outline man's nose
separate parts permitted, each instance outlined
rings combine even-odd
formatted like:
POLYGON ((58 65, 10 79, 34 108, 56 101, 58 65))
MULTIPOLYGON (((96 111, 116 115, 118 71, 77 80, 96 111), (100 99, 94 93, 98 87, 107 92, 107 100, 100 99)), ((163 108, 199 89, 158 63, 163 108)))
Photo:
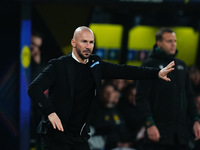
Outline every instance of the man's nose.
POLYGON ((176 42, 172 42, 172 45, 175 46, 176 46, 176 42))
POLYGON ((86 48, 90 48, 91 46, 91 45, 88 41, 86 44, 86 48))

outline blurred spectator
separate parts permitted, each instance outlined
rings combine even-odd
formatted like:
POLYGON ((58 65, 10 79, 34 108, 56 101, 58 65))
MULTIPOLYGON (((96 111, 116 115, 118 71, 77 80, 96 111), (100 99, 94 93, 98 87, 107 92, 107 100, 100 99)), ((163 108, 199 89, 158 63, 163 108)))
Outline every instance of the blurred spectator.
POLYGON ((200 115, 200 92, 198 93, 197 93, 195 97, 195 101, 197 106, 198 112, 199 117, 200 115))
POLYGON ((120 112, 124 118, 128 128, 129 132, 129 136, 128 136, 130 141, 132 141, 132 147, 137 148, 139 148, 142 138, 143 140, 144 134, 144 130, 142 126, 142 122, 140 114, 139 114, 137 105, 136 100, 136 96, 137 90, 136 92, 136 87, 135 83, 130 83, 123 89, 122 94, 122 96, 119 102, 118 107, 118 108, 120 112))
MULTIPOLYGON (((198 110, 198 114, 200 117, 200 70, 195 66, 191 66, 189 69, 189 75, 191 82, 192 87, 194 92, 196 105, 198 110)), ((200 150, 200 141, 196 141, 195 144, 195 146, 194 150, 200 150)))
MULTIPOLYGON (((195 66, 191 66, 189 69, 189 75, 191 82, 192 87, 194 92, 196 105, 197 107, 199 117, 200 115, 200 70, 195 66)), ((195 147, 194 150, 200 150, 200 141, 196 141, 195 143, 195 147)))
MULTIPOLYGON (((195 100, 197 106, 198 112, 199 117, 200 115, 200 92, 198 93, 196 93, 195 100)), ((194 150, 200 150, 200 140, 199 140, 195 142, 195 146, 194 150)))
POLYGON ((123 79, 113 79, 112 81, 113 85, 117 88, 117 90, 121 92, 127 85, 127 81, 123 79))
POLYGON ((195 66, 191 66, 189 70, 189 75, 192 85, 193 90, 195 94, 195 97, 199 92, 200 94, 200 70, 195 66))
MULTIPOLYGON (((45 63, 42 58, 41 53, 41 49, 40 49, 42 45, 43 41, 43 35, 39 32, 34 31, 32 32, 31 41, 30 49, 31 51, 31 81, 44 69, 45 65, 45 63)), ((41 141, 39 135, 37 135, 36 130, 37 127, 42 117, 42 114, 38 108, 38 106, 37 108, 33 102, 31 105, 31 128, 30 137, 31 141, 30 142, 31 144, 31 148, 35 148, 36 150, 40 150, 42 146, 41 145, 41 141)), ((48 92, 48 90, 46 90, 45 93, 46 95, 48 92)))
POLYGON ((119 99, 119 95, 118 91, 116 91, 113 85, 108 83, 102 86, 101 100, 102 104, 100 108, 99 108, 94 116, 94 118, 91 125, 94 127, 95 131, 95 135, 100 135, 104 137, 105 141, 105 150, 110 150, 117 147, 130 147, 130 143, 128 142, 127 141, 128 137, 127 139, 128 132, 123 118, 117 109, 116 106, 118 103, 119 99))
POLYGON ((31 51, 31 81, 44 69, 45 65, 45 63, 43 59, 42 58, 41 51, 40 47, 41 48, 43 41, 43 35, 39 32, 34 31, 32 32, 31 41, 30 49, 31 51))
POLYGON ((119 93, 119 97, 121 97, 123 89, 131 82, 132 82, 132 80, 118 79, 106 79, 108 80, 103 80, 102 84, 103 83, 108 83, 113 85, 119 93))
POLYGON ((199 117, 197 113, 197 109, 194 101, 194 97, 190 83, 188 69, 185 63, 181 60, 176 58, 177 51, 176 46, 176 34, 172 29, 168 28, 161 28, 156 34, 156 43, 148 58, 143 62, 143 66, 147 66, 156 67, 161 69, 165 66, 170 62, 173 61, 175 62, 174 71, 169 73, 168 75, 172 82, 164 82, 159 79, 157 80, 139 81, 137 92, 138 96, 138 103, 140 103, 141 109, 141 113, 143 113, 145 119, 145 123, 147 131, 147 139, 148 145, 146 145, 146 150, 188 150, 191 132, 193 129, 194 136, 192 140, 200 140, 200 130, 199 117), (193 124, 190 126, 188 125, 193 124))

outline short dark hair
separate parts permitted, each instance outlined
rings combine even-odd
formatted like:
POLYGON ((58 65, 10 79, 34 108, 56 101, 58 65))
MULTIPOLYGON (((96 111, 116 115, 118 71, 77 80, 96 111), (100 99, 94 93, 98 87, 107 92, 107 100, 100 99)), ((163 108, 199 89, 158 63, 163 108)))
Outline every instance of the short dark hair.
POLYGON ((161 41, 162 39, 162 35, 167 32, 168 33, 174 33, 174 31, 170 28, 164 27, 160 29, 159 29, 157 33, 156 34, 156 41, 161 41))
POLYGON ((40 38, 43 39, 43 34, 39 32, 34 30, 33 32, 32 30, 32 36, 35 36, 40 38))

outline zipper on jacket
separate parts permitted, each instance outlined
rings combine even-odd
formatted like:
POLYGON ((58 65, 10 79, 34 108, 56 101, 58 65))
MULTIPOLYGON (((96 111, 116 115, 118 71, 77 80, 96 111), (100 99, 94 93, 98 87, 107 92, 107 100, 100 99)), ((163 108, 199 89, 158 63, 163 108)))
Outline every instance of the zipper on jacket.
POLYGON ((80 131, 80 137, 81 135, 83 130, 86 124, 87 123, 84 123, 80 131))

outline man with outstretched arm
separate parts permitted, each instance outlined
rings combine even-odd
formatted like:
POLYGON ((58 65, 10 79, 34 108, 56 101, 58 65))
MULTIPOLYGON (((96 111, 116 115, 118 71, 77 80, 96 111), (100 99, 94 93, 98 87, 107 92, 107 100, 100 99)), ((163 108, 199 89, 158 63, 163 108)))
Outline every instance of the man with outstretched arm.
POLYGON ((42 136, 45 150, 70 150, 75 149, 80 150, 90 150, 89 146, 87 142, 90 122, 93 113, 96 109, 98 105, 98 96, 100 91, 101 81, 103 79, 143 79, 156 79, 160 78, 166 81, 171 81, 166 75, 173 70, 174 62, 169 63, 165 68, 161 69, 146 67, 141 67, 122 65, 114 64, 104 61, 98 56, 92 54, 95 41, 93 31, 87 27, 81 26, 76 29, 71 42, 72 48, 72 52, 59 58, 51 60, 43 71, 35 79, 29 86, 28 93, 31 98, 39 107, 43 114, 43 118, 38 127, 38 131, 42 136), (47 89, 49 89, 49 95, 47 99, 43 92, 47 89))

